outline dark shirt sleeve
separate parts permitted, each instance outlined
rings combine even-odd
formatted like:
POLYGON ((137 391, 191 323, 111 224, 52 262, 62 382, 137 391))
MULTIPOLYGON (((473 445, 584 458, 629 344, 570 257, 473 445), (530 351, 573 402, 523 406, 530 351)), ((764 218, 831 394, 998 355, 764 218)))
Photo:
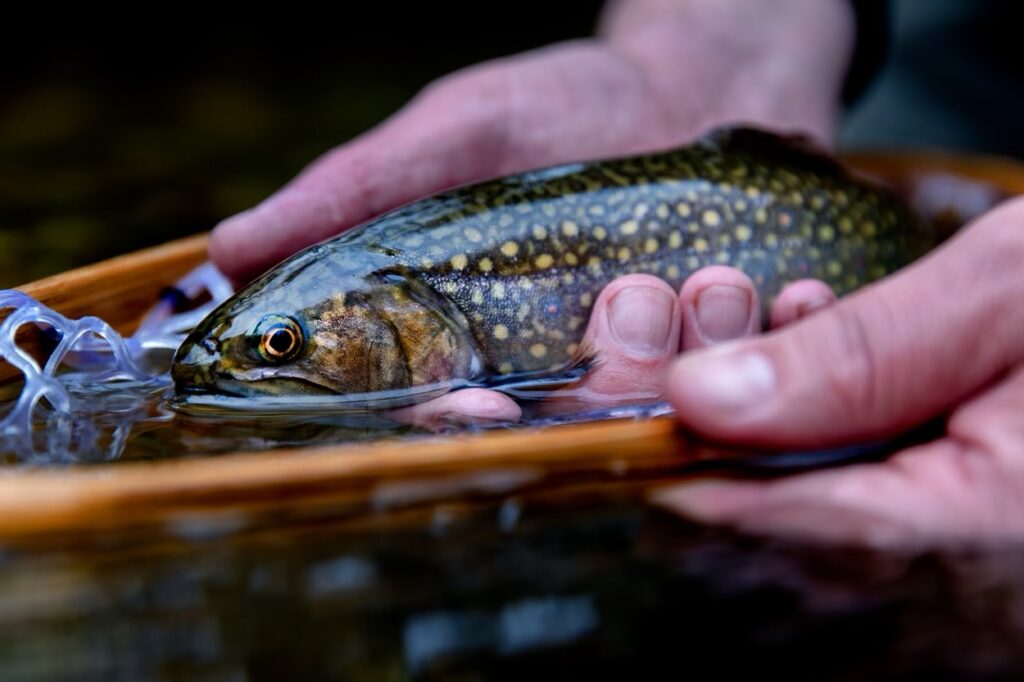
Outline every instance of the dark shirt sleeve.
POLYGON ((853 57, 844 82, 842 93, 842 100, 845 105, 850 106, 863 94, 885 62, 889 48, 890 38, 889 6, 887 0, 850 0, 855 14, 855 29, 856 33, 853 57))

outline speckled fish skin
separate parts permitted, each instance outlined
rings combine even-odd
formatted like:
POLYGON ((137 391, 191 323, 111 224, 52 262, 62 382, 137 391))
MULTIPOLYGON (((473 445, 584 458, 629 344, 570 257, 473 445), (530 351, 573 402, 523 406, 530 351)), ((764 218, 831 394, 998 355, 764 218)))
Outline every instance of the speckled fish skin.
POLYGON ((414 402, 427 394, 402 396, 402 388, 462 379, 484 385, 560 374, 583 354, 579 346, 595 299, 606 284, 626 273, 650 273, 678 288, 689 274, 706 265, 733 265, 751 276, 763 301, 769 301, 790 281, 811 276, 825 281, 842 295, 911 262, 933 245, 929 230, 898 199, 847 174, 838 164, 796 142, 749 129, 729 129, 674 151, 609 161, 565 165, 457 189, 406 206, 290 258, 223 305, 192 333, 177 355, 174 374, 179 390, 249 396, 315 393, 358 394, 399 390, 388 404, 414 402), (289 363, 268 363, 255 351, 259 321, 268 313, 292 316, 303 330, 303 350, 289 363))

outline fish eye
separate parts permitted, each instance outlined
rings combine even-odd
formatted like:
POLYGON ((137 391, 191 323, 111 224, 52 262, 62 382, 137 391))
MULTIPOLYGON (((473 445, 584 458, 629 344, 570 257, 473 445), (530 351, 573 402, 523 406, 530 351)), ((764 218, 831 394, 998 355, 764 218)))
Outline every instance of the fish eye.
POLYGON ((262 318, 256 326, 254 332, 259 338, 258 352, 265 361, 277 363, 286 361, 296 356, 303 347, 303 336, 302 329, 298 322, 291 317, 275 314, 271 314, 262 318))

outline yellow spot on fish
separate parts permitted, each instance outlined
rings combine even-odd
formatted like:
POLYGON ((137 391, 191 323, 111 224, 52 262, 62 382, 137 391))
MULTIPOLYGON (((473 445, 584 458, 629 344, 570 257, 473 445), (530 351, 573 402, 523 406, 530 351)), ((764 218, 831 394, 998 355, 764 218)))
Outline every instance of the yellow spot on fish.
POLYGON ((691 209, 689 205, 685 203, 680 203, 676 205, 676 211, 678 215, 685 218, 691 216, 691 209))
POLYGON ((663 220, 667 218, 670 212, 669 208, 667 204, 661 203, 663 204, 659 204, 656 210, 656 214, 658 218, 663 220))
POLYGON ((478 267, 480 271, 484 272, 488 272, 492 270, 493 266, 491 259, 487 257, 482 257, 478 262, 478 267))
POLYGON ((579 229, 577 224, 571 221, 564 221, 561 226, 563 234, 570 237, 578 235, 579 229))
POLYGON ((499 365, 498 369, 499 373, 504 374, 508 374, 513 371, 513 367, 511 363, 507 362, 504 362, 499 365))
POLYGON ((677 231, 673 231, 669 236, 668 243, 669 248, 679 248, 682 243, 682 235, 677 231))
POLYGON ((547 231, 545 227, 540 225, 535 225, 532 230, 533 237, 539 240, 545 239, 547 236, 547 231))
POLYGON ((456 270, 463 270, 466 266, 468 262, 468 257, 464 254, 457 254, 450 259, 450 263, 452 267, 456 270))
POLYGON ((702 238, 696 238, 693 243, 693 247, 696 252, 701 253, 705 252, 709 249, 709 245, 706 239, 702 238))
POLYGON ((740 225, 736 227, 734 232, 736 239, 740 241, 746 241, 750 239, 752 235, 752 231, 749 226, 744 225, 740 225))
POLYGON ((845 207, 848 203, 848 196, 842 191, 836 191, 833 197, 835 202, 837 206, 841 207, 845 207))
POLYGON ((535 266, 540 269, 545 269, 551 266, 554 262, 554 258, 549 254, 545 254, 538 255, 535 261, 535 266))
POLYGON ((519 251, 519 246, 516 242, 510 241, 506 241, 500 248, 501 252, 508 257, 514 257, 519 251))
POLYGON ((696 270, 700 265, 700 260, 695 256, 688 256, 686 263, 687 268, 692 271, 696 270))
POLYGON ((472 242, 478 242, 482 240, 482 235, 478 229, 472 227, 464 229, 464 234, 467 239, 472 242))
POLYGON ((595 238, 599 240, 604 240, 607 236, 607 232, 605 228, 601 226, 598 226, 593 229, 592 233, 595 238))
POLYGON ((566 351, 568 355, 572 356, 576 354, 579 349, 579 343, 571 343, 566 346, 566 351))
POLYGON ((426 268, 430 268, 433 267, 433 262, 431 259, 427 258, 422 258, 420 262, 421 262, 422 267, 426 268))
POLYGON ((603 215, 605 211, 604 212, 604 207, 599 204, 594 204, 589 207, 588 211, 593 215, 603 215))
POLYGON ((871 238, 875 236, 877 232, 877 229, 875 223, 871 221, 866 221, 861 224, 860 231, 865 238, 871 238))
POLYGON ((748 198, 753 199, 757 198, 760 194, 760 190, 756 187, 752 186, 748 186, 745 191, 748 198))
POLYGON ((442 283, 440 287, 444 293, 453 294, 457 292, 457 286, 455 282, 450 280, 442 283))
POLYGON ((500 340, 504 340, 508 338, 509 334, 508 328, 504 324, 500 324, 495 325, 493 329, 493 333, 494 337, 500 340))
POLYGON ((826 268, 827 273, 831 276, 835 277, 839 275, 842 271, 842 266, 840 262, 834 260, 828 262, 826 268))
POLYGON ((493 282, 491 292, 493 297, 497 299, 502 299, 505 294, 505 285, 501 282, 493 282))
POLYGON ((476 305, 482 305, 484 302, 484 296, 482 290, 476 287, 472 292, 471 297, 472 302, 476 305))
POLYGON ((539 359, 545 357, 547 354, 547 348, 543 343, 538 343, 530 346, 530 352, 532 356, 539 359))
POLYGON ((768 232, 764 236, 764 243, 766 247, 773 248, 778 245, 778 239, 775 233, 768 232))
POLYGON ((635 220, 627 220, 620 225, 620 230, 623 235, 631 235, 637 232, 639 228, 639 223, 635 220))
POLYGON ((768 216, 767 211, 763 208, 758 208, 755 212, 755 221, 759 224, 764 224, 767 220, 768 216))
POLYGON ((669 265, 666 270, 666 274, 670 279, 674 279, 680 277, 680 271, 677 265, 669 265))
POLYGON ((702 215, 702 220, 705 225, 709 227, 717 227, 721 222, 721 216, 715 209, 706 209, 702 215))
POLYGON ((825 203, 823 198, 819 195, 815 195, 811 197, 809 203, 810 207, 815 210, 819 210, 823 208, 825 203))
POLYGON ((821 241, 828 242, 833 240, 835 236, 835 232, 834 228, 830 225, 824 225, 819 228, 818 236, 821 241))
POLYGON ((623 247, 619 249, 617 256, 619 260, 624 261, 629 259, 631 254, 629 249, 627 247, 623 247))
POLYGON ((580 302, 581 306, 586 307, 592 306, 593 298, 591 292, 585 292, 580 295, 580 302))
POLYGON ((649 238, 645 241, 644 248, 647 253, 653 253, 657 251, 659 247, 658 240, 653 238, 649 238))
POLYGON ((600 270, 602 263, 600 258, 596 256, 591 256, 588 260, 587 265, 589 269, 594 270, 600 270))
POLYGON ((845 235, 849 234, 853 231, 854 227, 852 220, 848 217, 844 216, 838 220, 838 227, 840 232, 845 235))
POLYGON ((570 272, 565 272, 562 276, 562 282, 568 285, 575 283, 575 276, 570 272))
POLYGON ((729 255, 727 251, 721 251, 716 254, 716 261, 721 264, 727 263, 729 260, 729 255))
POLYGON ((645 204, 641 203, 635 206, 634 212, 634 216, 639 219, 645 216, 650 208, 645 204))
POLYGON ((569 253, 564 254, 564 260, 567 265, 573 266, 577 264, 578 260, 577 256, 573 253, 569 252, 569 253))

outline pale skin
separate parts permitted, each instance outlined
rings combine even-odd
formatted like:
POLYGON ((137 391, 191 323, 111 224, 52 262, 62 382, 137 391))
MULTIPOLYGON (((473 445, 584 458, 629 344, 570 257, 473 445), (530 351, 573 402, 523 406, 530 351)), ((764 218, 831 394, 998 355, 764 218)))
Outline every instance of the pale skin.
MULTIPOLYGON (((692 518, 763 532, 847 543, 907 547, 945 543, 984 543, 1024 537, 1024 271, 1024 201, 1011 201, 983 216, 923 262, 838 302, 823 283, 806 280, 789 285, 772 305, 769 333, 761 334, 760 306, 749 278, 734 269, 714 266, 694 274, 678 292, 651 276, 631 275, 613 282, 599 297, 589 322, 586 342, 600 353, 602 364, 584 380, 589 400, 610 405, 640 393, 668 397, 685 427, 719 441, 782 447, 816 446, 885 437, 936 416, 949 415, 945 436, 884 461, 763 482, 705 482, 656 491, 656 502, 692 518)), ((835 129, 838 93, 852 45, 853 19, 844 0, 781 0, 775 4, 745 0, 623 0, 608 6, 596 39, 567 43, 469 68, 434 83, 389 120, 355 140, 332 150, 258 207, 223 222, 212 235, 211 257, 223 271, 241 282, 293 252, 403 203, 457 184, 556 163, 664 148, 686 142, 713 126, 740 122, 809 135, 827 145, 835 129)), ((502 394, 471 388, 407 410, 400 416, 418 422, 519 418, 519 406, 502 394)))

